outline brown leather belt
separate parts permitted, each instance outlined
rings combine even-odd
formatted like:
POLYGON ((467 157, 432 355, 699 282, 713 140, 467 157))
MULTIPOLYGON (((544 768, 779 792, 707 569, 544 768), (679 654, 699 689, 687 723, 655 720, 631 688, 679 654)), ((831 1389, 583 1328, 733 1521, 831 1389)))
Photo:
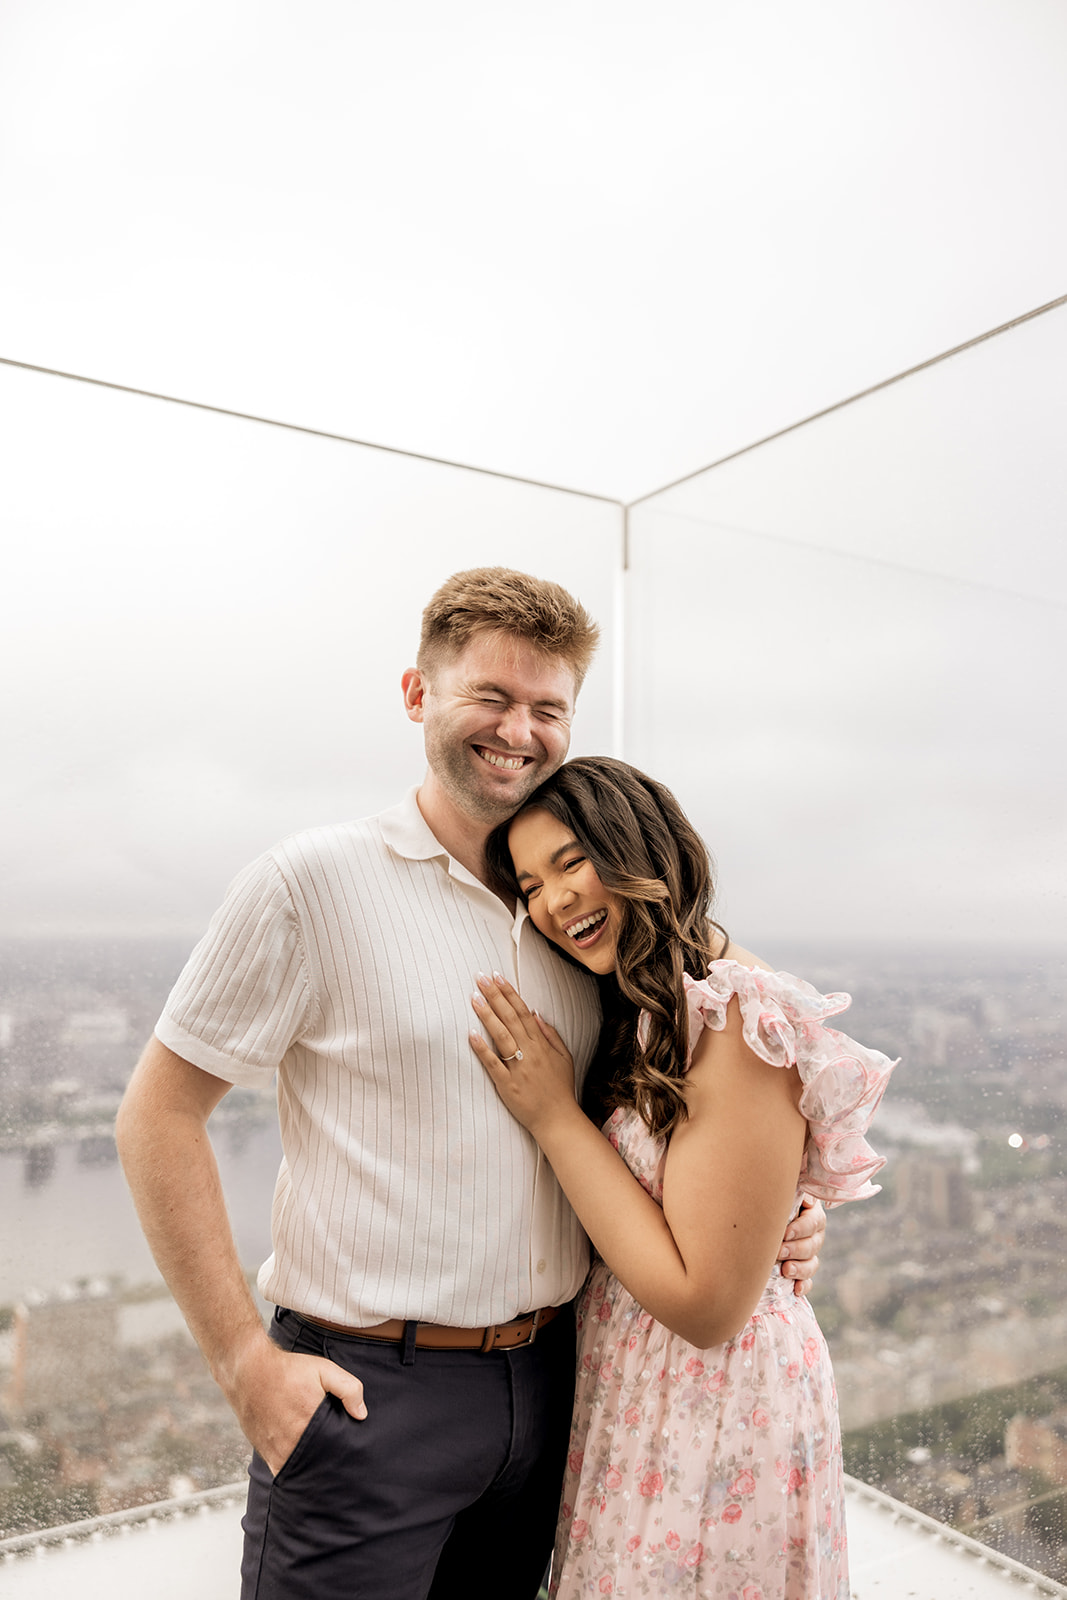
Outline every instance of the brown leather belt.
MULTIPOLYGON (((448 1349, 469 1349, 484 1352, 515 1349, 533 1343, 537 1333, 557 1316, 562 1306, 550 1306, 515 1318, 506 1323, 477 1328, 450 1327, 418 1322, 415 1343, 417 1348, 448 1349)), ((327 1331, 355 1338, 400 1343, 404 1340, 406 1324, 403 1319, 395 1319, 370 1327, 349 1327, 299 1313, 304 1321, 327 1331)))

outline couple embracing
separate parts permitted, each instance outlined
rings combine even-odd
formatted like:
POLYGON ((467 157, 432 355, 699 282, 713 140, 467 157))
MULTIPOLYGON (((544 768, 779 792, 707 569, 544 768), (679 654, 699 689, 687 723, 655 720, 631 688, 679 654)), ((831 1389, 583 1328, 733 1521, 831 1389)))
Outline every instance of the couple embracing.
POLYGON ((603 1594, 844 1600, 848 1590, 836 1400, 824 1341, 803 1294, 823 1232, 822 1208, 799 1209, 802 1194, 828 1202, 865 1196, 880 1162, 863 1139, 891 1065, 826 1025, 849 1001, 767 968, 714 924, 708 853, 667 789, 622 763, 593 757, 565 764, 573 705, 596 644, 596 624, 560 586, 497 567, 455 574, 426 606, 417 663, 402 676, 406 715, 423 726, 429 771, 400 805, 371 819, 296 834, 238 876, 174 988, 119 1113, 120 1151, 150 1245, 253 1449, 243 1568, 244 1600, 409 1600, 536 1595, 555 1533, 552 1590, 564 1599, 603 1594), (278 1308, 268 1336, 241 1273, 206 1129, 211 1113, 232 1085, 263 1085, 276 1073, 283 1152, 260 1291, 278 1308))

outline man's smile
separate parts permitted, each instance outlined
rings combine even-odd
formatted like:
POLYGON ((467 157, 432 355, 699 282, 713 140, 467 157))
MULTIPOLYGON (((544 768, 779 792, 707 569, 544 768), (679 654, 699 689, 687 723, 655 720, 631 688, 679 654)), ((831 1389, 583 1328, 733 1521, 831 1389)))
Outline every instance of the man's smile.
POLYGON ((533 760, 532 756, 515 755, 511 756, 492 750, 487 747, 475 744, 472 749, 487 763, 501 770, 514 771, 520 770, 533 760))

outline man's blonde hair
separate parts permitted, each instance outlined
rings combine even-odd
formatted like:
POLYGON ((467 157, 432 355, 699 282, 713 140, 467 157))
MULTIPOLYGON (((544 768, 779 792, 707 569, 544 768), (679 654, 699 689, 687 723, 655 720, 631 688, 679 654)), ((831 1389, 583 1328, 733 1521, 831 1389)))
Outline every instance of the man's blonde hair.
POLYGON ((482 567, 453 574, 435 593, 424 610, 417 664, 424 670, 459 655, 474 636, 492 631, 520 637, 546 656, 561 658, 574 672, 576 692, 581 686, 599 640, 599 628, 582 605, 559 584, 503 567, 482 567))

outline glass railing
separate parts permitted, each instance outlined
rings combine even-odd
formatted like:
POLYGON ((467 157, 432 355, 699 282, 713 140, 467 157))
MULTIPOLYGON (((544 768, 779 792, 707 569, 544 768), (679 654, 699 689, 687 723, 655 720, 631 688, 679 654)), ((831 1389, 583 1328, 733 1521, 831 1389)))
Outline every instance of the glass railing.
MULTIPOLYGON (((419 734, 404 721, 397 680, 414 653, 420 607, 437 581, 466 564, 508 563, 563 580, 605 625, 606 643, 583 695, 574 751, 620 751, 673 786, 716 852, 726 926, 773 963, 855 996, 848 1029, 902 1059, 873 1140, 890 1157, 881 1197, 833 1215, 815 1302, 835 1356, 850 1472, 979 1544, 1057 1581, 1067 1577, 1064 1324, 1058 1280, 1065 1244, 1063 761, 1052 687, 1064 682, 1063 454, 1067 313, 1060 309, 623 509, 613 503, 0 366, 0 399, 10 463, 0 495, 17 554, 1 646, 5 681, 21 687, 3 715, 10 826, 2 842, 6 908, 0 948, 0 1215, 0 1539, 210 1493, 239 1476, 245 1447, 160 1283, 126 1198, 109 1133, 117 1098, 172 979, 229 877, 260 848, 301 825, 380 809, 421 775, 419 734)), ((242 1257, 251 1274, 264 1254, 277 1144, 271 1101, 235 1091, 212 1124, 242 1257)))
POLYGON ((628 756, 685 794, 719 861, 725 926, 773 963, 855 996, 844 1027, 901 1059, 873 1140, 890 1158, 878 1199, 834 1214, 814 1300, 835 1358, 849 1471, 1033 1567, 1067 1580, 1067 1324, 1057 1283, 1067 1249, 1067 1012, 1065 761, 1053 703, 1067 666, 1067 561, 1057 529, 1067 508, 1067 467, 1052 441, 1067 410, 1067 312, 1062 307, 654 495, 629 511, 626 745, 628 756))

